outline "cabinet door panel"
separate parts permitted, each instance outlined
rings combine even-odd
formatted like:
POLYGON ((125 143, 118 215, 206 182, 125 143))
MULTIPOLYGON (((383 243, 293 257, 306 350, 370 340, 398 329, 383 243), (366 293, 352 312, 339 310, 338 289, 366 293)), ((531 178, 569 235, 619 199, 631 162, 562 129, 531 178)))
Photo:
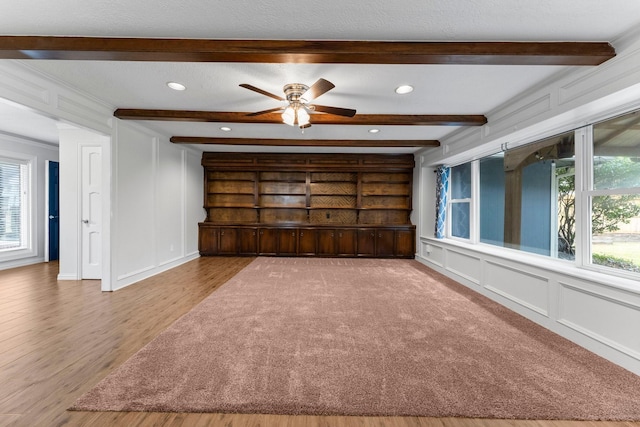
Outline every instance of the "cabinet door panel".
POLYGON ((394 255, 394 234, 395 234, 394 230, 380 229, 375 230, 376 236, 376 255, 384 257, 394 255))
POLYGON ((238 252, 237 229, 233 228, 220 228, 219 247, 219 254, 224 255, 236 255, 238 252))
POLYGON ((199 252, 204 255, 218 255, 218 246, 219 228, 211 227, 201 227, 199 230, 199 252))
POLYGON ((415 234, 413 230, 396 230, 396 251, 395 255, 402 257, 415 257, 415 234))
POLYGON ((298 233, 296 229, 280 229, 278 232, 279 247, 278 252, 279 255, 297 255, 297 239, 298 233))
POLYGON ((331 229, 323 229, 318 231, 318 239, 317 254, 321 256, 334 255, 336 254, 335 237, 335 230, 331 229))
POLYGON ((357 248, 359 256, 375 256, 375 245, 376 229, 359 229, 357 239, 357 248))
POLYGON ((299 230, 299 236, 298 255, 316 255, 316 230, 309 228, 304 228, 299 230))
POLYGON ((242 228, 238 230, 239 246, 239 255, 257 255, 257 228, 242 228))
POLYGON ((342 229, 340 230, 336 230, 337 240, 337 254, 347 256, 355 256, 357 247, 356 242, 356 238, 357 234, 356 230, 350 229, 342 229))
POLYGON ((260 228, 258 237, 259 253, 261 255, 277 255, 278 237, 277 229, 273 228, 260 228))

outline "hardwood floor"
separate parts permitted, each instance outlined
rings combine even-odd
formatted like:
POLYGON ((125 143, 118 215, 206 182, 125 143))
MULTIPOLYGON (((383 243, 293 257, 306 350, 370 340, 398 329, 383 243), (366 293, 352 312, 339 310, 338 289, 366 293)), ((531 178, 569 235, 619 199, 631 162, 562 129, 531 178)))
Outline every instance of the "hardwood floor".
POLYGON ((253 426, 326 426, 365 427, 384 426, 417 427, 569 427, 576 426, 609 427, 640 426, 638 422, 581 422, 559 421, 463 419, 457 418, 279 416, 271 415, 86 412, 65 411, 75 400, 152 339, 250 262, 253 258, 207 258, 199 259, 114 293, 102 293, 98 281, 56 281, 58 267, 56 262, 0 271, 0 426, 223 426, 230 427, 253 426))

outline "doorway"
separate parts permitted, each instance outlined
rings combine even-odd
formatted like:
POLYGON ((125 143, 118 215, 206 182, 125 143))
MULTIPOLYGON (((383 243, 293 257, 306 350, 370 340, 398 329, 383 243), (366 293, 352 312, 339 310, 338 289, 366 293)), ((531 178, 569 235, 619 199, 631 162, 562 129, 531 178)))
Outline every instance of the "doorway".
POLYGON ((59 162, 53 161, 48 161, 47 166, 47 176, 48 180, 47 185, 48 198, 47 209, 47 222, 48 226, 47 235, 47 261, 54 261, 59 259, 60 230, 59 215, 59 162))

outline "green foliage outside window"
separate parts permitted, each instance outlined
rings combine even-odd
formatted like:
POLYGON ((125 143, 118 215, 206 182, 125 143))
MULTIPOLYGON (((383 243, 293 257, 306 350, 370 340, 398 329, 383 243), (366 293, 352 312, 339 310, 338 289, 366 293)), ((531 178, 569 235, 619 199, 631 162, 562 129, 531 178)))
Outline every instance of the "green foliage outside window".
MULTIPOLYGON (((632 194, 614 195, 597 196, 592 198, 592 235, 598 235, 618 231, 621 224, 628 224, 632 218, 640 216, 640 196, 632 194)), ((556 174, 561 177, 558 181, 559 235, 560 241, 559 250, 568 254, 575 254, 575 179, 573 167, 557 168, 556 174)), ((617 188, 632 188, 637 185, 640 178, 640 163, 631 158, 625 157, 616 157, 594 164, 594 175, 597 179, 597 187, 606 189, 617 188)), ((632 260, 606 255, 593 253, 592 263, 630 271, 640 272, 640 266, 632 260)))

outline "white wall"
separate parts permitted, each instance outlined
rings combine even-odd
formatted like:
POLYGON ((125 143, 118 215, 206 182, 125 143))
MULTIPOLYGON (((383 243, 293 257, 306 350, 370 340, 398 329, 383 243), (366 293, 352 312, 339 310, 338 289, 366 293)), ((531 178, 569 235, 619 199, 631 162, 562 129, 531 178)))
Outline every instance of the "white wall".
POLYGON ((618 54, 616 58, 598 67, 575 68, 557 80, 535 89, 488 115, 488 124, 480 128, 468 129, 442 141, 441 148, 421 152, 415 159, 423 165, 416 170, 419 175, 415 198, 419 198, 417 260, 561 335, 640 375, 640 283, 635 280, 620 278, 577 267, 571 262, 481 244, 473 245, 449 239, 434 239, 435 205, 435 187, 434 166, 438 164, 455 165, 499 151, 503 144, 513 147, 588 124, 606 117, 640 107, 640 32, 614 43, 618 54))
POLYGON ((186 170, 185 181, 185 199, 186 207, 185 228, 185 237, 186 257, 198 251, 198 223, 203 221, 206 217, 206 213, 203 207, 204 203, 204 171, 201 162, 201 153, 190 151, 184 151, 184 157, 186 170))
POLYGON ((113 150, 114 191, 113 222, 113 249, 112 266, 114 290, 173 267, 199 256, 197 245, 197 222, 204 220, 203 199, 203 177, 199 154, 173 144, 166 139, 132 123, 117 122, 113 150))
POLYGON ((11 135, 0 134, 0 156, 29 159, 33 162, 32 177, 32 220, 34 233, 31 240, 32 247, 30 250, 12 251, 0 253, 0 270, 44 261, 45 227, 45 219, 47 215, 47 207, 45 203, 46 194, 48 190, 45 186, 46 166, 46 161, 58 161, 58 149, 54 146, 11 135))

